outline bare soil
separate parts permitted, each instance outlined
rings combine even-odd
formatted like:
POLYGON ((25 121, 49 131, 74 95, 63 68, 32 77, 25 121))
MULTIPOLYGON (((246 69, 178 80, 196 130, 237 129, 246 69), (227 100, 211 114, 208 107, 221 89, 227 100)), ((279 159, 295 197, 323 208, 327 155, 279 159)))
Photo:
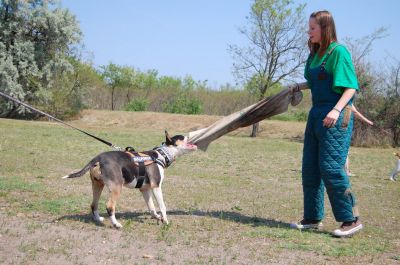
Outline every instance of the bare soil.
MULTIPOLYGON (((57 155, 58 150, 51 150, 54 154, 54 160, 46 160, 48 164, 41 164, 39 157, 35 166, 48 169, 53 162, 61 165, 48 177, 39 178, 29 175, 29 168, 22 176, 48 186, 43 193, 17 192, 0 189, 0 264, 209 264, 399 264, 400 239, 397 219, 390 219, 392 232, 380 232, 386 229, 376 226, 359 239, 332 239, 325 230, 319 234, 286 230, 288 220, 283 221, 278 217, 284 211, 288 214, 284 218, 301 216, 301 186, 299 178, 294 181, 287 176, 298 175, 299 158, 286 158, 291 164, 270 163, 281 176, 265 176, 251 168, 229 163, 224 158, 212 165, 213 156, 207 153, 197 155, 197 159, 208 160, 213 167, 226 167, 225 171, 217 171, 215 177, 207 174, 207 167, 193 163, 188 159, 182 161, 187 164, 167 172, 167 185, 164 191, 171 225, 167 226, 159 224, 150 218, 139 191, 125 189, 117 210, 117 217, 125 227, 119 230, 113 228, 107 218, 102 225, 93 222, 89 213, 89 206, 91 195, 90 182, 85 177, 62 183, 58 177, 72 166, 63 163, 57 155), (55 193, 59 196, 79 194, 85 206, 67 213, 55 214, 40 210, 36 211, 24 210, 30 202, 30 195, 45 201, 55 193), (394 237, 382 242, 391 245, 382 250, 375 250, 368 254, 361 248, 360 253, 346 254, 345 248, 354 244, 373 244, 373 236, 391 233, 394 237), (191 167, 205 173, 196 179, 190 178, 184 168, 191 167), (228 174, 238 174, 238 181, 233 183, 227 178, 228 174), (252 178, 239 176, 246 171, 255 172, 252 178), (331 253, 333 248, 343 252, 336 255, 331 253), (287 185, 279 193, 276 189, 281 185, 287 185), (231 166, 235 171, 228 171, 231 166)), ((141 133, 168 130, 173 133, 187 132, 208 126, 221 117, 214 116, 196 116, 147 113, 134 113, 85 110, 77 120, 70 121, 73 125, 93 131, 102 130, 113 132, 141 133)), ((262 121, 260 138, 301 140, 305 124, 293 122, 262 121)), ((251 128, 244 128, 232 133, 236 141, 247 141, 251 128)), ((398 202, 385 205, 386 216, 398 216, 398 202)), ((327 225, 330 230, 337 225, 328 214, 327 225)), ((212 143, 224 146, 235 141, 222 140, 212 143)), ((379 194, 384 193, 388 182, 381 182, 379 194)), ((300 144, 295 144, 296 152, 300 153, 300 144)), ((0 170, 4 169, 6 165, 0 161, 0 170)), ((254 149, 260 143, 265 143, 257 139, 254 149)), ((37 159, 32 156, 26 156, 28 160, 37 159)), ((1 171, 0 176, 9 174, 1 171)), ((272 155, 268 161, 275 161, 272 155)), ((87 161, 81 161, 80 166, 87 161)))

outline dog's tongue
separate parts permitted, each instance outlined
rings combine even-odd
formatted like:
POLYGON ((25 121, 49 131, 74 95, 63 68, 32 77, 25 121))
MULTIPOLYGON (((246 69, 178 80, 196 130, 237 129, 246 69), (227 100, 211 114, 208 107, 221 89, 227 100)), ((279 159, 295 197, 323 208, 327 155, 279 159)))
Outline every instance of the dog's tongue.
POLYGON ((187 143, 187 146, 194 149, 197 149, 197 145, 191 143, 187 143))

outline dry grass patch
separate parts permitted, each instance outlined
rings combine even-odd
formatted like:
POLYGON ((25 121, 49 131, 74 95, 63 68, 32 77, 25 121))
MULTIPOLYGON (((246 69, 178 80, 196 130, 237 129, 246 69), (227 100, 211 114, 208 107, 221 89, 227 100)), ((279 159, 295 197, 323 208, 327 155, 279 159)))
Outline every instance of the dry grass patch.
MULTIPOLYGON (((358 176, 352 177, 353 188, 358 199, 365 228, 361 234, 349 239, 334 239, 328 233, 339 225, 334 220, 327 200, 324 228, 319 234, 288 229, 288 223, 300 219, 302 214, 302 192, 300 175, 302 143, 297 140, 302 137, 303 123, 263 121, 261 137, 253 139, 246 136, 251 129, 245 128, 223 137, 211 144, 207 152, 197 152, 183 157, 167 170, 163 190, 171 224, 167 226, 158 225, 150 218, 141 194, 135 190, 124 189, 117 205, 117 217, 124 226, 121 230, 113 229, 108 219, 103 226, 93 223, 90 216, 91 187, 88 176, 61 181, 61 176, 82 167, 94 156, 109 149, 103 145, 77 132, 54 123, 5 120, 0 118, 0 259, 7 264, 150 264, 395 264, 399 262, 400 238, 398 203, 400 199, 398 183, 386 181, 394 162, 391 149, 363 148, 350 148, 351 170, 358 176)), ((137 113, 94 111, 85 111, 81 119, 70 122, 123 147, 129 145, 141 149, 149 149, 163 142, 163 130, 168 128, 171 134, 183 133, 209 125, 220 117, 175 115, 158 113, 137 113)), ((105 206, 106 190, 100 201, 101 215, 106 216, 105 206)))

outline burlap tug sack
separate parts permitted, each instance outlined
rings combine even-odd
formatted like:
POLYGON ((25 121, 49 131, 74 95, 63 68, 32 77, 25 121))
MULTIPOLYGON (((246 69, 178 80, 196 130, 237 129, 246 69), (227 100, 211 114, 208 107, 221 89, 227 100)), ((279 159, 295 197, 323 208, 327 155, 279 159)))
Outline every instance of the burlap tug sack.
POLYGON ((228 133, 242 127, 246 127, 272 116, 286 112, 288 109, 289 103, 293 106, 299 105, 303 97, 302 92, 291 87, 287 87, 277 94, 270 97, 267 97, 256 103, 230 115, 223 118, 206 128, 190 132, 188 136, 190 142, 197 145, 199 149, 206 151, 211 142, 228 133))

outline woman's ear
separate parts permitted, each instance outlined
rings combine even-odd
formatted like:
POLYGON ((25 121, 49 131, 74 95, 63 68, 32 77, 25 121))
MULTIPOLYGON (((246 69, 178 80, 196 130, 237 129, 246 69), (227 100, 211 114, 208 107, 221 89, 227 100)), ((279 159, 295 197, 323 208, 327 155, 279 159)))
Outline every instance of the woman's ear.
POLYGON ((166 143, 165 141, 166 145, 173 145, 172 139, 170 137, 167 131, 165 129, 166 143))

